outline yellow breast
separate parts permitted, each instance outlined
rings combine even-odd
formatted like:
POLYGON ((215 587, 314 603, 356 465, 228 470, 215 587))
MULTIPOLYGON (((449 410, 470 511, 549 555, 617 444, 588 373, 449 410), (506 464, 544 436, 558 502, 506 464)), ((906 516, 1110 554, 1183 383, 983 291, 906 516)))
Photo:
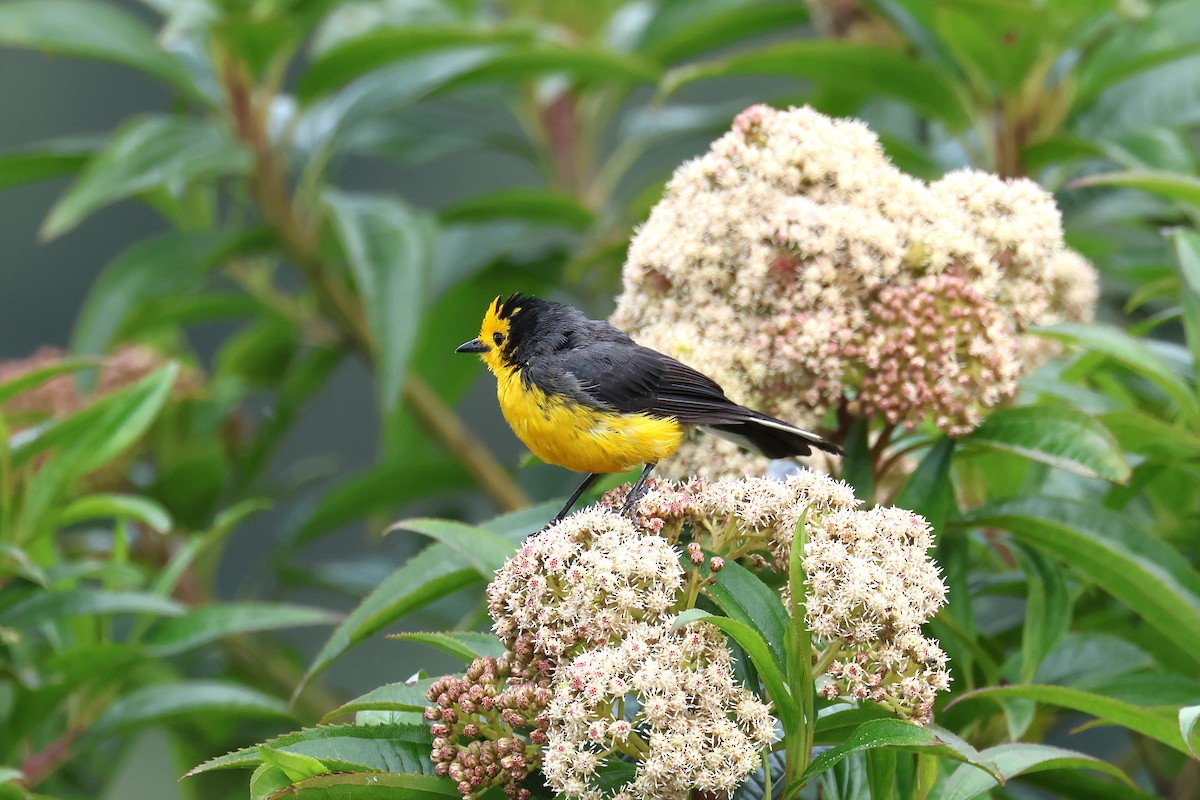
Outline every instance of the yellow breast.
POLYGON ((549 395, 532 385, 527 386, 515 369, 497 371, 497 389, 499 404, 506 419, 519 439, 541 460, 581 472, 608 473, 623 472, 641 464, 657 462, 673 454, 682 442, 685 427, 674 418, 661 418, 642 413, 628 414, 586 407, 562 395, 549 395))

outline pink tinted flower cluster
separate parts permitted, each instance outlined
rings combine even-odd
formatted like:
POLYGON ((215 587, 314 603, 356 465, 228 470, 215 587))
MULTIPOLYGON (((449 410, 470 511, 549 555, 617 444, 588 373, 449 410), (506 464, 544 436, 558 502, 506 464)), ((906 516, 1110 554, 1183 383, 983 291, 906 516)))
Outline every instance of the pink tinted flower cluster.
POLYGON ((836 511, 822 516, 806 528, 809 536, 802 561, 807 577, 806 618, 813 635, 847 657, 831 662, 823 692, 829 698, 845 696, 881 703, 900 716, 922 724, 930 718, 936 693, 948 688, 947 658, 935 641, 922 636, 921 626, 945 604, 946 589, 936 564, 927 555, 933 543, 928 524, 921 516, 900 508, 876 508, 865 511, 836 511))
POLYGON ((774 739, 774 718, 754 694, 733 679, 730 653, 721 633, 710 625, 692 624, 677 631, 643 624, 630 629, 619 644, 583 653, 563 668, 547 712, 550 724, 542 766, 549 786, 568 796, 587 800, 647 798, 658 800, 686 800, 696 793, 728 797, 759 764, 761 751, 774 739), (603 793, 596 781, 601 763, 623 755, 634 760, 638 768, 624 785, 603 793))
MULTIPOLYGON (((901 172, 888 162, 875 136, 860 122, 832 119, 807 108, 782 111, 756 105, 738 116, 733 126, 704 156, 681 166, 630 247, 614 322, 641 342, 676 357, 715 378, 733 399, 798 424, 814 425, 828 411, 846 404, 850 413, 877 415, 906 428, 927 422, 955 435, 972 429, 987 411, 1014 396, 1017 378, 1047 356, 1047 345, 1026 333, 1031 325, 1089 318, 1096 298, 1096 276, 1090 264, 1064 246, 1061 218, 1052 198, 1030 180, 1005 180, 983 172, 957 171, 929 185, 901 172), (916 332, 895 343, 897 334, 911 326, 916 332)), ((706 437, 689 441, 666 473, 715 475, 761 473, 761 465, 737 454, 735 446, 706 437)))

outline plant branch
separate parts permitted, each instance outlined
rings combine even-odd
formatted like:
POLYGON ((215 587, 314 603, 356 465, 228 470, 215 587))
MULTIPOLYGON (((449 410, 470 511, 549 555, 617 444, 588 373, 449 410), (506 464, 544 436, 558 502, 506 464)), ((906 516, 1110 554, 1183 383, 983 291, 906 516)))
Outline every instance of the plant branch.
POLYGON ((51 775, 72 756, 72 746, 85 731, 84 727, 76 726, 69 729, 41 750, 28 756, 23 762, 20 768, 26 789, 32 789, 51 775))

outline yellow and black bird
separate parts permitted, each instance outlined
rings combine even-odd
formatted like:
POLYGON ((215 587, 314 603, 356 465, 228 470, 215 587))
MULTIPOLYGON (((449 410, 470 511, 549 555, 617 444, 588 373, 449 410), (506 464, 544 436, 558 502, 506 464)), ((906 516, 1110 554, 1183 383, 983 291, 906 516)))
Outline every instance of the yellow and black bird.
POLYGON ((581 495, 601 474, 624 472, 642 463, 646 466, 625 501, 623 513, 630 513, 645 490, 645 481, 657 463, 679 449, 687 424, 696 426, 770 458, 810 455, 813 447, 840 455, 841 449, 816 434, 732 402, 714 380, 668 356, 638 344, 607 322, 590 319, 573 306, 514 293, 505 300, 498 296, 486 312, 479 337, 458 346, 456 353, 477 353, 498 381, 497 394, 502 413, 519 439, 543 461, 589 474, 550 524, 562 520, 581 495))

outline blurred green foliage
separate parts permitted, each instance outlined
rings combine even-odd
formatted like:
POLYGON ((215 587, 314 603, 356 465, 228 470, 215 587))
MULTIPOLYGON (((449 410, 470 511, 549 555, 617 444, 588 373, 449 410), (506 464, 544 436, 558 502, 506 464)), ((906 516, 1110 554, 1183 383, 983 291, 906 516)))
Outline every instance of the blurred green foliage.
MULTIPOLYGON (((867 119, 901 168, 927 178, 964 165, 1035 179, 1059 195, 1070 243, 1104 274, 1104 323, 1045 330, 1073 347, 1027 382, 1020 403, 958 442, 919 436, 893 444, 919 460, 896 497, 934 522, 953 602, 931 627, 954 659, 953 704, 939 710, 937 736, 966 738, 1000 774, 1060 797, 1196 797, 1200 776, 1192 748, 1200 693, 1200 189, 1200 11, 1192 0, 876 0, 798 3, 773 0, 632 0, 484 3, 473 0, 148 0, 136 15, 101 0, 9 0, 0 5, 0 46, 117 63, 169 86, 172 102, 127 120, 104 141, 65 139, 0 156, 0 189, 67 175, 73 181, 45 217, 43 238, 64 236, 100 207, 134 200, 160 213, 166 231, 129 244, 103 271, 77 320, 70 352, 5 366, 0 384, 0 797, 93 796, 103 791, 115 760, 145 728, 165 730, 183 768, 331 712, 342 701, 313 688, 287 702, 343 652, 441 597, 484 582, 488 569, 445 541, 431 546, 366 593, 352 566, 318 576, 366 597, 344 620, 318 607, 216 599, 212 574, 227 537, 250 514, 306 486, 280 485, 267 470, 297 415, 345 359, 362 359, 373 371, 381 434, 375 464, 311 501, 274 562, 287 571, 299 550, 349 522, 368 520, 375 529, 417 498, 452 516, 473 493, 507 514, 470 530, 514 546, 547 516, 455 409, 480 376, 479 364, 448 354, 472 334, 490 297, 513 289, 555 295, 602 315, 618 286, 625 246, 682 153, 696 153, 750 103, 797 104, 867 119), (347 163, 422 165, 448 174, 464 155, 528 165, 523 185, 496 186, 487 173, 467 177, 479 190, 445 207, 427 208, 418 185, 368 192, 338 185, 347 163), (1095 762, 1043 748, 1081 714, 1124 729, 1098 752, 1139 786, 1081 771, 1095 762), (306 667, 261 631, 333 623, 332 636, 306 667), (210 363, 200 363, 187 332, 215 320, 228 332, 210 363), (270 407, 261 418, 246 413, 250 400, 270 407)), ((267 797, 292 785, 315 797, 458 795, 428 774, 428 737, 411 694, 397 688, 386 727, 320 727, 228 756, 217 765, 258 766, 251 795, 267 797), (362 770, 398 773, 368 787, 362 770)), ((895 730, 872 741, 897 746, 887 780, 866 756, 825 757, 824 797, 974 797, 996 786, 986 772, 911 752, 931 743, 895 730)), ((208 773, 181 785, 186 796, 245 795, 244 773, 208 773)), ((428 639, 461 658, 486 651, 485 638, 452 634, 428 639)), ((850 460, 845 474, 868 476, 879 463, 850 460)), ((842 730, 827 745, 867 737, 842 730)))

